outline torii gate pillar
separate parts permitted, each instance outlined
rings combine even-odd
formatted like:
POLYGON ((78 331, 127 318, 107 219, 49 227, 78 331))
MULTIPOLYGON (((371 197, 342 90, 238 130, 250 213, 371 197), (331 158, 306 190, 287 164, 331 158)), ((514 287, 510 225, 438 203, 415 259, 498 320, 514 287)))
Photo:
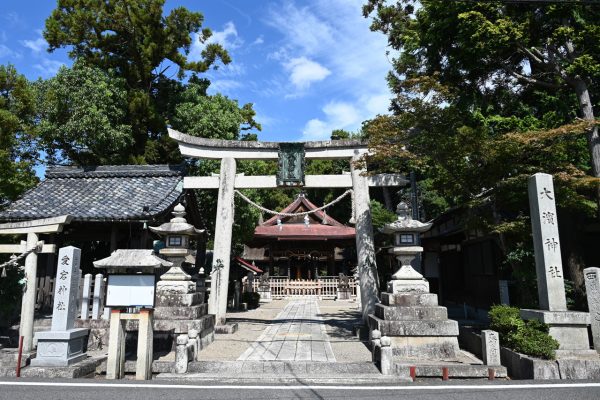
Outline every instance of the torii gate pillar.
POLYGON ((25 245, 0 245, 0 253, 12 253, 23 252, 37 247, 37 250, 27 255, 25 259, 25 271, 26 285, 23 293, 20 320, 20 336, 23 336, 23 351, 25 354, 33 352, 34 315, 36 302, 37 253, 55 253, 55 245, 44 245, 43 242, 39 242, 39 234, 46 234, 62 232, 64 225, 70 223, 73 217, 69 215, 62 216, 44 219, 0 224, 0 235, 16 235, 27 234, 27 240, 25 245))
POLYGON ((215 229, 213 259, 211 277, 211 291, 209 299, 209 314, 215 314, 216 319, 215 323, 222 326, 226 321, 227 299, 231 253, 232 229, 234 218, 234 188, 236 173, 236 162, 234 158, 229 157, 221 159, 221 166, 220 173, 217 209, 215 224, 215 229))
POLYGON ((356 168, 355 164, 360 158, 360 154, 356 153, 352 158, 351 165, 351 172, 354 197, 354 209, 353 209, 355 220, 358 275, 359 279, 363 321, 367 323, 369 314, 375 313, 375 305, 379 302, 378 293, 378 282, 373 235, 372 217, 370 207, 369 184, 366 176, 360 175, 366 171, 356 168))

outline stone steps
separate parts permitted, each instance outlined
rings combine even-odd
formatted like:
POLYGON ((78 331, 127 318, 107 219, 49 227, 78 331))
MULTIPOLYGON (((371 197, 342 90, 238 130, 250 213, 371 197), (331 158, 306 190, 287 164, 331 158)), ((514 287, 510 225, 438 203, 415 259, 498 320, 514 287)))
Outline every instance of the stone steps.
POLYGON ((283 376, 317 376, 340 375, 366 375, 379 376, 380 372, 372 362, 363 362, 341 363, 335 362, 283 361, 199 361, 188 364, 188 373, 208 373, 212 374, 217 373, 233 376, 260 376, 266 374, 277 374, 283 376))

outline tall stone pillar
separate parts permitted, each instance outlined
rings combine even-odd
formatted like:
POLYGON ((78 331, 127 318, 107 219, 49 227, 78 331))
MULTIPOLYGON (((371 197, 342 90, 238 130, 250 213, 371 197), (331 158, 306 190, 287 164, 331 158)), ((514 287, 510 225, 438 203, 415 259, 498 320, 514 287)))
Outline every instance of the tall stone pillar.
POLYGON ((522 309, 520 313, 522 318, 527 320, 534 319, 549 325, 549 334, 558 341, 560 346, 556 354, 557 358, 570 357, 577 353, 582 354, 590 352, 587 326, 590 324, 590 315, 586 313, 567 310, 566 298, 564 284, 557 216, 555 202, 555 195, 552 174, 538 173, 529 177, 528 182, 532 229, 534 245, 539 302, 541 310, 522 309))
POLYGON ((218 196, 214 243, 213 262, 211 276, 211 292, 209 300, 209 313, 216 315, 216 324, 221 325, 225 323, 225 319, 227 304, 227 293, 229 276, 231 252, 232 228, 234 220, 234 187, 236 171, 236 161, 232 158, 222 158, 221 165, 218 196))
POLYGON ((366 323, 370 314, 374 313, 375 305, 379 302, 378 295, 378 282, 375 255, 372 221, 370 206, 369 187, 366 175, 365 177, 360 175, 366 171, 356 168, 354 163, 360 159, 360 155, 356 151, 351 163, 351 173, 354 196, 354 210, 356 234, 356 242, 358 266, 358 274, 360 285, 360 290, 363 320, 366 323))
POLYGON ((567 311, 566 297, 564 284, 560 242, 552 176, 544 173, 537 173, 529 178, 528 185, 530 204, 532 232, 534 244, 539 305, 542 310, 557 311, 567 311))
MULTIPOLYGON (((20 336, 23 336, 23 353, 30 353, 33 349, 33 339, 34 317, 36 296, 37 261, 38 257, 36 252, 32 252, 26 256, 25 263, 25 272, 26 286, 23 294, 22 301, 20 324, 20 336)), ((26 251, 36 246, 38 241, 38 234, 34 233, 27 233, 26 251)))

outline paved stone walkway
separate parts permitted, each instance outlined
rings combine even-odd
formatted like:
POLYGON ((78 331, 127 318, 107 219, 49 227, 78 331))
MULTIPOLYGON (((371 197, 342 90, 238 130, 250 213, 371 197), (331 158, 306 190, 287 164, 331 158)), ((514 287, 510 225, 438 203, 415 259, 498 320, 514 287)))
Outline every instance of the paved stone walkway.
POLYGON ((298 299, 289 302, 260 336, 237 360, 242 361, 302 361, 335 362, 336 360, 322 319, 318 316, 320 312, 317 301, 313 299, 298 299))

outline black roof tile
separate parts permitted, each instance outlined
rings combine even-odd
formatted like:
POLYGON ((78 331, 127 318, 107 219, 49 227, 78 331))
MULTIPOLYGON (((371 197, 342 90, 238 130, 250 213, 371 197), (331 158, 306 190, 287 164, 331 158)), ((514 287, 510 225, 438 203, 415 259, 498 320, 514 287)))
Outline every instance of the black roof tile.
POLYGON ((0 219, 5 221, 37 219, 69 214, 73 216, 75 221, 130 220, 144 220, 163 213, 174 205, 179 199, 182 193, 184 169, 182 165, 126 165, 122 166, 74 167, 49 167, 46 172, 46 179, 0 212, 0 219), (144 212, 144 206, 148 207, 149 212, 144 212))

